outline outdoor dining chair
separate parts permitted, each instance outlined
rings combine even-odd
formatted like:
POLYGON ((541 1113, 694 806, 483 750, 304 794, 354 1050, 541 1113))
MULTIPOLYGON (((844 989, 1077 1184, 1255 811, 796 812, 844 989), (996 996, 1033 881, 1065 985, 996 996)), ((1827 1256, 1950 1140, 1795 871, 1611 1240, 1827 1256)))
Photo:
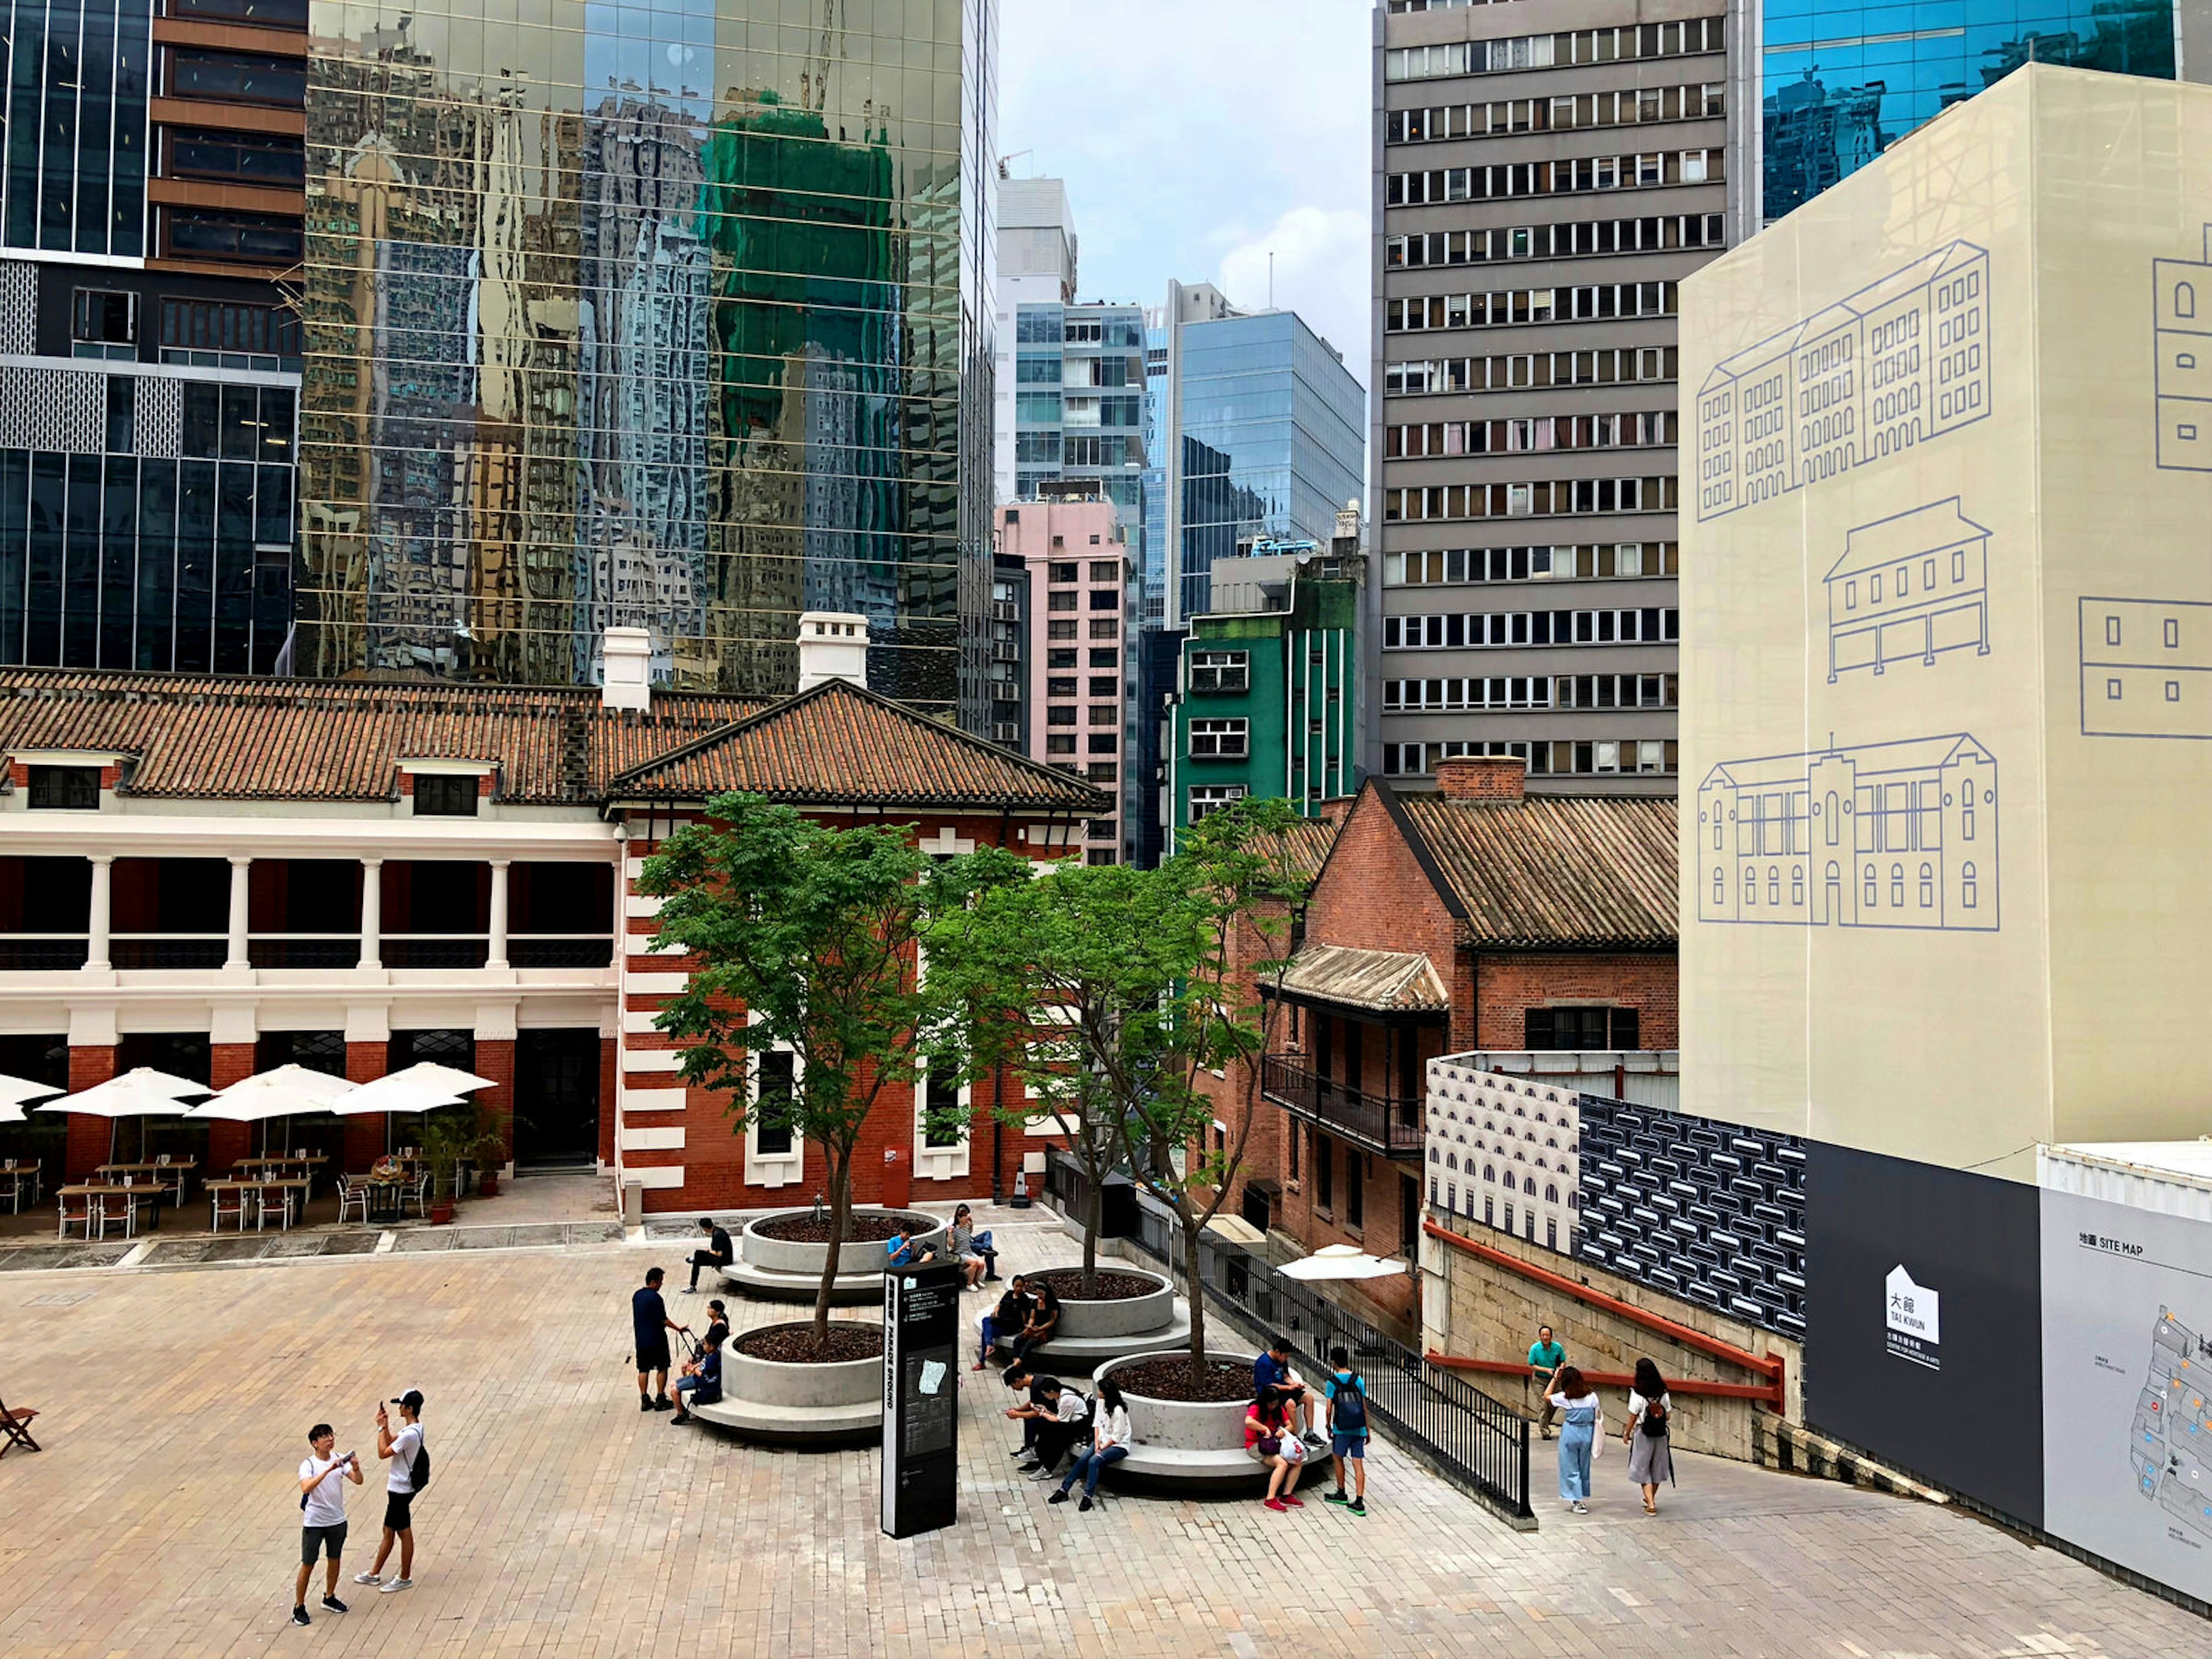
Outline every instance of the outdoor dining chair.
POLYGON ((126 1191, 95 1193, 90 1195, 94 1207, 94 1222, 98 1227, 100 1238, 105 1240, 110 1224, 120 1223, 126 1238, 135 1235, 137 1201, 134 1194, 126 1191))
POLYGON ((355 1182, 342 1171, 338 1177, 338 1219, 342 1223, 348 1219, 349 1211, 358 1211, 360 1220, 366 1224, 368 1220, 369 1190, 366 1184, 355 1182))
POLYGON ((82 1228, 87 1243, 91 1241, 94 1207, 94 1198, 89 1194, 70 1194, 65 1192, 59 1196, 58 1237, 66 1239, 72 1227, 82 1228))
POLYGON ((411 1198, 420 1217, 427 1218, 428 1198, 432 1178, 428 1170, 418 1173, 411 1186, 403 1189, 402 1202, 403 1216, 405 1200, 411 1198))
POLYGON ((226 1187, 210 1183, 208 1189, 211 1200, 212 1231, 219 1232, 226 1216, 235 1216, 238 1231, 242 1233, 249 1188, 240 1187, 226 1187))

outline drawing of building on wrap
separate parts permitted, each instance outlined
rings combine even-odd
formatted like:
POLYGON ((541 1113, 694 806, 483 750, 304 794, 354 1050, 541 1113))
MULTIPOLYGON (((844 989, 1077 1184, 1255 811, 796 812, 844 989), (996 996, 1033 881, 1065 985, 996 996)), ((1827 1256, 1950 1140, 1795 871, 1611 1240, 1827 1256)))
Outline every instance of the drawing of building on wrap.
POLYGON ((2080 600, 2081 730, 2085 737, 2212 738, 2212 602, 2087 597, 2080 600))
POLYGON ((1914 658, 1931 666, 1938 653, 1970 647, 1988 655, 1987 528, 1965 517, 1954 496, 1849 531, 1844 552, 1824 578, 1829 611, 1829 684, 1834 684, 1843 672, 1869 666, 1880 676, 1889 663, 1914 658))
POLYGON ((2155 342, 2156 465, 2164 470, 2212 471, 2212 224, 2205 225, 2203 260, 2154 259, 2155 342))
POLYGON ((1722 763, 1707 773, 1698 791, 1698 908, 1701 922, 1991 931, 1999 927, 1996 761, 1987 748, 1969 734, 1954 734, 1722 763))
POLYGON ((1833 477, 1984 417, 1990 410, 1988 253, 1974 244, 1956 240, 1717 364, 1699 386, 1697 412, 1697 518, 1707 520, 1833 477))

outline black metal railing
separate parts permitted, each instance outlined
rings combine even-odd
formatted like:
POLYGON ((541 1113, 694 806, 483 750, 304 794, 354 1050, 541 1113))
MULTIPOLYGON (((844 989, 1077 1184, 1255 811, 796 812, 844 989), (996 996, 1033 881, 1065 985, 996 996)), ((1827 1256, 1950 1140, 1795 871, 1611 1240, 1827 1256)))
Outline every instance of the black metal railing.
POLYGON ((77 969, 85 966, 88 957, 88 936, 81 933, 72 935, 53 934, 17 934, 0 936, 0 971, 45 971, 77 969))
POLYGON ((592 935, 511 935, 508 943, 508 960, 517 969, 606 968, 613 962, 613 938, 608 933, 592 935))
POLYGON ((483 969, 489 955, 488 934, 383 934, 380 940, 380 959, 386 968, 408 969, 483 969))
MULTIPOLYGON (((1327 1375, 1332 1349, 1344 1347, 1365 1381, 1371 1412, 1402 1445, 1487 1506, 1516 1523, 1534 1520, 1530 1500, 1530 1419, 1319 1294, 1313 1287, 1287 1279, 1252 1249, 1207 1232, 1200 1239, 1200 1267, 1206 1302, 1255 1345, 1279 1333, 1289 1341, 1308 1376, 1327 1375)), ((1181 1282, 1185 1255, 1179 1222, 1164 1205, 1139 1195, 1130 1243, 1181 1282)), ((1080 1167, 1066 1153, 1054 1148, 1048 1155, 1047 1193, 1055 1200, 1081 1178, 1080 1167)))
POLYGON ((255 969, 355 969, 360 959, 360 936, 356 933, 255 933, 248 938, 248 959, 255 969))
POLYGON ((198 934, 118 933, 110 938, 110 961, 117 969, 196 969, 221 968, 228 957, 228 935, 198 934))
POLYGON ((1424 1102, 1420 1097, 1370 1093, 1314 1071, 1301 1062, 1279 1055, 1267 1055, 1263 1065, 1263 1093, 1285 1109, 1366 1149, 1390 1157, 1419 1157, 1424 1146, 1424 1102))

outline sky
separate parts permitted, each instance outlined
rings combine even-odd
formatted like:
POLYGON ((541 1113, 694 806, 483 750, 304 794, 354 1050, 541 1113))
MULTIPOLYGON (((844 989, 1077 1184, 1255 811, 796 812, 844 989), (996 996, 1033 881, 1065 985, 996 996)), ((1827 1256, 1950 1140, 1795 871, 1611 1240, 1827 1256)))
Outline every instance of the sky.
POLYGON ((1268 303, 1269 252, 1273 251, 1273 303, 1297 312, 1338 349, 1363 386, 1369 378, 1371 4, 1361 0, 1002 0, 1000 22, 999 146, 1013 176, 1065 179, 1077 227, 1079 297, 1161 304, 1169 278, 1215 283, 1235 303, 1256 309, 1268 303))

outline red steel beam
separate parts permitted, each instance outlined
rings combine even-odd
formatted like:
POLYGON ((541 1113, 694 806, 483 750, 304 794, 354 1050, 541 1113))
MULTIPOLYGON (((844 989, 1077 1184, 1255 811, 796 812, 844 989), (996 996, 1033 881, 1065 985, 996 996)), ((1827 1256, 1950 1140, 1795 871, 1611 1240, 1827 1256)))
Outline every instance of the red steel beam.
MULTIPOLYGON (((1744 1399, 1780 1406, 1782 1402, 1779 1383, 1741 1384, 1670 1377, 1667 1381, 1670 1392, 1730 1399, 1744 1399)), ((1527 1376, 1534 1374, 1534 1368, 1524 1363, 1446 1355, 1430 1350, 1424 1358, 1441 1367, 1501 1375, 1527 1376)), ((1632 1373, 1598 1372, 1584 1370, 1581 1375, 1594 1385, 1630 1389, 1635 1381, 1632 1373)))
POLYGON ((1756 1354, 1581 1283, 1424 1219, 1421 1231, 1447 1244, 1573 1299, 1602 1310, 1662 1335, 1678 1344, 1768 1377, 1772 1398, 1781 1400, 1787 1364, 1781 1356, 1756 1354))

